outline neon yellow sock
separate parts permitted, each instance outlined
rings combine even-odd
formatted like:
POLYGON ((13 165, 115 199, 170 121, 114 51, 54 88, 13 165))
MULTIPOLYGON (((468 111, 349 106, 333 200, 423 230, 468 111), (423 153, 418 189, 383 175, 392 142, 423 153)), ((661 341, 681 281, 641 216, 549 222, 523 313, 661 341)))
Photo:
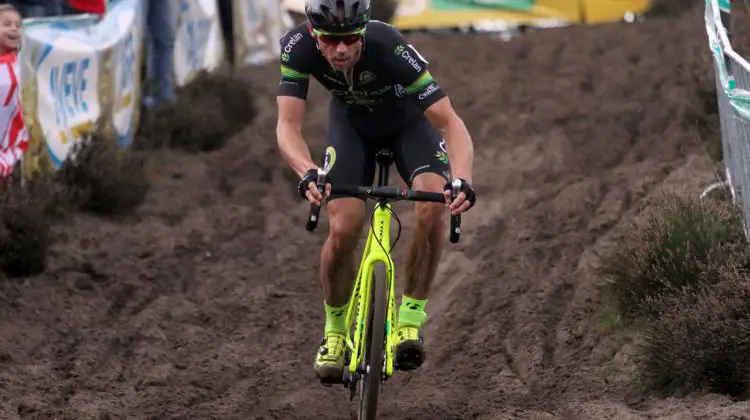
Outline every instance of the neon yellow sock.
POLYGON ((406 295, 403 295, 401 305, 399 309, 398 320, 398 327, 405 326, 421 327, 426 320, 427 316, 425 310, 427 300, 420 300, 412 298, 406 295))
POLYGON ((324 301, 326 316, 325 333, 334 332, 345 334, 349 331, 346 324, 346 319, 349 303, 343 306, 338 308, 330 306, 324 301))

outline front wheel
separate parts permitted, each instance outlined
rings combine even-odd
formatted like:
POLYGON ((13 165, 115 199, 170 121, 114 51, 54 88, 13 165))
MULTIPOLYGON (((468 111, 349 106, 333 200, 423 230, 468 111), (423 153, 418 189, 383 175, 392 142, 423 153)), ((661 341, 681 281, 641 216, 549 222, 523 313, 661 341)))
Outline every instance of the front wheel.
POLYGON ((381 264, 377 264, 379 275, 373 275, 372 284, 370 309, 366 329, 367 340, 365 357, 367 370, 363 375, 361 382, 359 420, 376 420, 377 406, 383 369, 385 341, 386 293, 387 278, 385 269, 381 264))

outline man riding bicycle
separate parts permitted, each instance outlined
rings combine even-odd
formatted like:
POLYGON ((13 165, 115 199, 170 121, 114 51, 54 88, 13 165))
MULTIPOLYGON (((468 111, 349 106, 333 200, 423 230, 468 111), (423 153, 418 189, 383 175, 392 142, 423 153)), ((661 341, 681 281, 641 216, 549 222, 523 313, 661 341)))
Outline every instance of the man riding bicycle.
POLYGON ((437 268, 445 238, 443 213, 445 206, 455 215, 465 212, 476 203, 472 184, 473 145, 469 133, 448 99, 428 70, 427 61, 397 30, 388 24, 371 19, 370 0, 306 0, 306 22, 287 32, 281 39, 281 75, 277 97, 278 114, 277 139, 281 155, 300 178, 297 187, 302 197, 319 206, 326 198, 330 225, 329 235, 322 249, 320 273, 326 317, 324 336, 314 362, 314 369, 322 383, 338 383, 342 378, 348 328, 345 320, 355 277, 354 253, 365 219, 365 202, 358 198, 330 195, 330 184, 321 192, 316 187, 317 167, 301 134, 310 75, 332 93, 329 110, 329 129, 326 153, 333 164, 328 174, 328 183, 373 185, 375 170, 375 154, 383 146, 392 151, 399 174, 410 188, 446 194, 446 205, 420 202, 415 203, 416 225, 407 251, 404 295, 399 309, 394 367, 406 371, 418 368, 425 359, 424 341, 421 329, 427 318, 425 310, 430 287, 437 268), (461 194, 453 201, 450 183, 453 178, 461 180, 461 194))

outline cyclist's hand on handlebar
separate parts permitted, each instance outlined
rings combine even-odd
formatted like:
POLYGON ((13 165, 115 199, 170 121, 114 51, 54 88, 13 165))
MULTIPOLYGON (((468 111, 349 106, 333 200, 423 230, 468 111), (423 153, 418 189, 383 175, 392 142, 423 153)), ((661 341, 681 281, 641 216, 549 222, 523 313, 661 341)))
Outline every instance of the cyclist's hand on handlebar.
POLYGON ((313 205, 320 206, 324 198, 329 196, 331 191, 331 184, 326 182, 325 197, 323 195, 316 185, 317 179, 317 169, 309 169, 297 185, 298 192, 302 198, 306 199, 313 205))
POLYGON ((476 201, 476 195, 470 184, 465 179, 459 179, 461 182, 460 192, 457 198, 453 202, 452 186, 451 182, 446 183, 444 192, 446 203, 449 207, 452 215, 458 215, 473 207, 476 201))
POLYGON ((314 181, 308 183, 308 188, 305 194, 305 198, 313 205, 320 206, 323 200, 329 196, 331 191, 331 184, 329 183, 326 184, 325 193, 325 198, 318 189, 314 181))

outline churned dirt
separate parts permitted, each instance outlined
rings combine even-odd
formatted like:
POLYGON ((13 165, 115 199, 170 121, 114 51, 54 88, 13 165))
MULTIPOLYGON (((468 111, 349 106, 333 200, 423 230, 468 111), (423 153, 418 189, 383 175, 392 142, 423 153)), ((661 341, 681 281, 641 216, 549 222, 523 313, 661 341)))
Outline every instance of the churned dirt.
MULTIPOLYGON (((641 25, 609 25, 540 31, 506 43, 478 36, 414 35, 410 39, 431 62, 432 72, 447 91, 474 138, 476 153, 474 174, 479 203, 465 217, 460 244, 447 244, 430 303, 426 335, 429 360, 418 373, 397 375, 386 384, 380 406, 383 419, 747 419, 750 405, 711 394, 676 400, 627 398, 629 348, 599 332, 599 280, 591 273, 596 253, 605 252, 662 186, 688 188, 697 193, 715 178, 693 124, 703 105, 696 96, 697 74, 711 72, 701 8, 678 18, 655 19, 641 25)), ((347 419, 350 415, 347 391, 342 387, 322 388, 313 377, 312 360, 325 324, 317 277, 319 249, 325 237, 327 218, 312 235, 303 230, 308 206, 294 196, 294 177, 275 149, 276 64, 249 70, 261 110, 254 123, 232 138, 223 149, 203 154, 172 151, 164 155, 145 204, 134 215, 116 221, 80 214, 54 231, 57 240, 45 274, 0 283, 0 419, 347 419)), ((327 111, 325 91, 313 84, 305 133, 318 158, 322 155, 327 111)), ((412 226, 409 204, 395 206, 405 229, 395 251, 400 263, 412 226)))

